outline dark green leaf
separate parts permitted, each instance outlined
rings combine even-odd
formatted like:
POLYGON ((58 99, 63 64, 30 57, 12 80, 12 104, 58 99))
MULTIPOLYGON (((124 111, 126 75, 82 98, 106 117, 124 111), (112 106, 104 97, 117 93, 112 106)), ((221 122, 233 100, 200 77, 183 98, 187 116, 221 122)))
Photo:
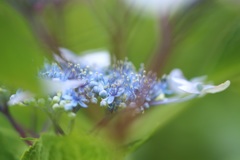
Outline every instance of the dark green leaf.
POLYGON ((120 155, 114 154, 114 153, 110 145, 109 146, 107 142, 104 142, 93 136, 79 133, 75 134, 77 133, 66 136, 58 136, 46 134, 42 135, 40 139, 27 151, 26 151, 22 157, 22 160, 57 160, 76 159, 97 160, 95 159, 102 160, 100 159, 105 160, 110 159, 108 160, 117 159, 113 157, 115 156, 118 157, 120 155))
POLYGON ((21 155, 23 152, 27 147, 23 141, 21 140, 20 139, 18 134, 13 131, 9 129, 1 127, 0 130, 0 147, 1 145, 0 154, 0 159, 3 160, 18 160, 21 155))

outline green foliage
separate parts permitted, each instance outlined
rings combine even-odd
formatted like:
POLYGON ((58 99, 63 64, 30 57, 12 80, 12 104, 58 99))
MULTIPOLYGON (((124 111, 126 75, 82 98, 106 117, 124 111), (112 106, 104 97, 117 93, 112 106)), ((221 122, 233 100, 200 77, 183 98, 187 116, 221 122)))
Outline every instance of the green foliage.
POLYGON ((77 53, 82 52, 87 50, 98 49, 106 49, 109 47, 108 44, 108 38, 104 26, 102 26, 100 21, 95 17, 98 16, 102 16, 100 11, 97 16, 95 13, 89 5, 79 2, 80 3, 75 3, 67 5, 64 10, 64 21, 61 23, 64 23, 65 30, 64 39, 62 39, 62 40, 67 47, 70 48, 77 53))
POLYGON ((160 130, 165 127, 168 123, 182 112, 189 106, 187 102, 179 106, 178 104, 159 107, 153 108, 146 113, 142 115, 141 116, 140 118, 135 121, 131 129, 131 131, 127 139, 126 144, 128 144, 128 148, 130 152, 135 150, 137 149, 151 138, 156 132, 156 131, 160 130))
MULTIPOLYGON (((210 160, 234 160, 239 159, 240 137, 239 101, 240 87, 239 55, 240 45, 240 15, 238 10, 233 10, 216 1, 206 1, 191 9, 170 18, 173 42, 169 59, 165 59, 166 64, 164 68, 167 73, 174 68, 178 67, 183 70, 187 77, 202 75, 208 75, 210 79, 217 83, 229 79, 232 83, 230 88, 224 93, 219 94, 192 101, 179 104, 160 106, 147 110, 133 125, 123 144, 128 145, 129 159, 162 159, 195 160, 199 159, 210 160)), ((59 16, 50 6, 44 13, 44 21, 50 32, 59 40, 62 47, 66 47, 78 53, 87 50, 101 48, 108 49, 122 58, 127 57, 137 66, 142 62, 146 63, 164 40, 159 38, 160 34, 159 19, 140 15, 131 11, 125 12, 126 8, 122 5, 121 6, 107 0, 96 1, 93 5, 80 1, 67 4, 59 16)), ((64 136, 55 136, 48 133, 41 136, 29 149, 15 133, 2 114, 0 116, 0 143, 1 147, 0 154, 0 159, 7 160, 18 159, 22 154, 22 160, 31 160, 100 159, 123 159, 121 154, 115 151, 113 147, 99 137, 81 133, 90 131, 98 121, 105 115, 101 107, 95 106, 78 112, 72 134, 64 136)), ((25 19, 15 10, 1 1, 0 6, 0 82, 13 87, 28 89, 32 91, 38 91, 37 70, 42 64, 44 51, 39 45, 25 19)), ((26 107, 17 106, 10 109, 14 118, 25 127, 31 128, 35 131, 40 131, 46 120, 46 115, 32 106, 26 107)), ((60 124, 64 130, 69 129, 69 115, 62 115, 60 124)), ((234 6, 239 9, 238 5, 234 6)))
POLYGON ((38 132, 42 130, 44 123, 46 123, 47 116, 46 115, 40 108, 38 108, 31 106, 14 106, 10 108, 10 111, 12 115, 18 123, 22 124, 25 127, 30 129, 35 132, 38 132))
POLYGON ((38 91, 39 87, 38 86, 38 82, 36 77, 37 73, 37 69, 42 65, 42 59, 43 52, 37 43, 37 41, 32 34, 31 31, 23 17, 22 17, 14 10, 9 6, 1 1, 0 4, 0 36, 1 34, 0 43, 0 47, 1 51, 0 58, 0 82, 4 83, 10 86, 27 89, 34 91, 38 91))
POLYGON ((189 107, 181 114, 173 119, 170 123, 156 132, 149 140, 149 141, 133 154, 134 156, 130 158, 139 160, 148 158, 151 159, 167 159, 190 160, 192 159, 197 160, 234 160, 240 158, 239 149, 240 144, 239 137, 240 130, 239 125, 240 118, 238 117, 240 110, 238 101, 239 97, 239 94, 232 92, 232 89, 218 95, 210 96, 197 100, 189 104, 189 107))
POLYGON ((0 143, 1 147, 0 152, 0 159, 5 160, 18 160, 22 153, 27 147, 24 143, 15 132, 15 131, 12 130, 1 126, 0 131, 0 143))
MULTIPOLYGON (((174 27, 173 31, 174 33, 174 42, 173 53, 172 53, 166 68, 170 71, 174 64, 174 66, 182 68, 188 75, 204 74, 212 76, 212 75, 220 77, 220 76, 224 79, 228 78, 220 75, 223 74, 230 73, 226 70, 230 67, 237 68, 239 64, 239 35, 240 27, 239 22, 240 18, 240 14, 234 10, 216 2, 210 1, 206 1, 201 5, 194 8, 190 10, 183 15, 177 19, 173 19, 174 27)), ((238 72, 235 68, 231 72, 238 72)))
POLYGON ((39 140, 27 151, 23 155, 21 160, 58 160, 75 159, 102 160, 108 160, 116 159, 120 158, 111 147, 109 144, 91 135, 88 135, 76 133, 75 134, 71 134, 67 136, 58 136, 47 134, 43 134, 39 140), (116 156, 116 158, 113 157, 116 156))

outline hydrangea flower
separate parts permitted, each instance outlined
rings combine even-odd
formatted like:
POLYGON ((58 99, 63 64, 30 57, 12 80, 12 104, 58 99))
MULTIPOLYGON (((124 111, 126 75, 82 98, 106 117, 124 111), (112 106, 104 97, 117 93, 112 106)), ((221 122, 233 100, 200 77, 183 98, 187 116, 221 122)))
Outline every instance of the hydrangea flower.
POLYGON ((16 94, 11 95, 9 101, 8 100, 8 105, 12 106, 11 105, 21 104, 25 102, 29 101, 29 102, 34 100, 33 96, 34 98, 34 95, 33 94, 27 91, 18 90, 16 93, 16 94))
POLYGON ((170 73, 169 78, 169 82, 171 89, 178 93, 181 92, 182 92, 183 95, 183 92, 191 94, 196 94, 203 95, 209 93, 215 93, 220 92, 224 90, 229 87, 230 83, 230 81, 227 81, 217 86, 216 86, 209 84, 204 84, 203 81, 205 78, 203 77, 195 78, 189 81, 184 77, 182 71, 179 69, 175 69, 170 73))
POLYGON ((89 101, 84 96, 80 94, 79 94, 73 90, 69 90, 68 93, 63 94, 62 96, 62 100, 65 101, 65 105, 64 106, 65 110, 71 110, 78 105, 81 107, 85 108, 88 106, 84 103, 89 101))
MULTIPOLYGON (((86 54, 84 62, 70 51, 65 49, 61 49, 63 57, 67 57, 68 63, 59 57, 56 58, 57 63, 49 64, 45 64, 44 68, 39 73, 39 78, 44 82, 43 85, 49 90, 45 93, 48 93, 53 103, 53 108, 63 107, 67 111, 75 111, 81 108, 87 108, 89 104, 94 103, 107 108, 111 113, 123 108, 129 107, 135 109, 138 113, 152 106, 183 101, 188 100, 195 97, 204 95, 208 93, 216 93, 225 90, 230 84, 229 80, 218 86, 203 83, 203 78, 198 78, 188 81, 182 74, 181 70, 177 69, 173 70, 170 74, 158 79, 154 73, 150 72, 146 72, 143 65, 137 71, 132 63, 127 60, 117 62, 112 65, 105 65, 96 60, 91 64, 85 63, 88 62, 95 56, 100 57, 109 54, 105 52, 90 54, 89 56, 90 60, 88 58, 86 54)), ((110 58, 106 61, 106 64, 110 64, 110 58)), ((13 99, 9 100, 10 105, 13 99)))

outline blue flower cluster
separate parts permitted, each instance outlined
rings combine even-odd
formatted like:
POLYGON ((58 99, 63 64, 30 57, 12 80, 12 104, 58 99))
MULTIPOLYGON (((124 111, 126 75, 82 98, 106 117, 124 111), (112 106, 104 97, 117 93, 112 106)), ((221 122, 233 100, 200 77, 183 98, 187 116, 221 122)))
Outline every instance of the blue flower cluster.
POLYGON ((229 87, 231 81, 227 81, 219 85, 215 86, 211 84, 205 84, 204 81, 205 77, 197 77, 190 80, 187 80, 180 69, 174 69, 169 75, 165 75, 161 78, 159 80, 153 72, 146 72, 143 65, 141 65, 140 69, 136 70, 133 64, 127 60, 123 61, 118 61, 112 65, 109 65, 109 61, 102 58, 103 57, 108 58, 105 53, 98 53, 93 56, 89 55, 80 60, 79 57, 69 53, 69 51, 66 51, 65 58, 72 62, 67 62, 59 57, 55 57, 57 62, 52 64, 46 63, 43 69, 39 73, 40 78, 44 84, 43 88, 49 97, 36 99, 34 95, 27 91, 19 91, 11 96, 8 105, 11 106, 16 104, 21 105, 27 105, 50 106, 54 109, 63 108, 67 111, 71 111, 75 112, 81 108, 87 108, 89 104, 94 103, 107 108, 111 113, 126 107, 136 110, 137 112, 141 112, 150 107, 165 104, 185 101, 190 99, 210 93, 215 93, 220 92, 229 87))
POLYGON ((53 97, 56 101, 58 103, 57 106, 63 106, 67 110, 74 110, 80 107, 86 108, 89 103, 99 103, 101 106, 106 107, 112 112, 117 111, 119 108, 132 107, 142 111, 150 106, 154 102, 159 101, 159 96, 164 97, 169 94, 168 87, 167 83, 165 79, 158 80, 155 74, 151 72, 145 72, 143 64, 138 71, 135 68, 132 63, 127 60, 124 61, 119 61, 113 65, 105 68, 97 69, 93 67, 85 66, 81 66, 80 64, 68 63, 61 63, 57 64, 55 63, 51 65, 47 64, 46 63, 45 67, 39 74, 40 78, 56 81, 66 82, 77 81, 81 82, 78 86, 68 88, 61 91, 60 90, 60 94, 53 95, 53 97))

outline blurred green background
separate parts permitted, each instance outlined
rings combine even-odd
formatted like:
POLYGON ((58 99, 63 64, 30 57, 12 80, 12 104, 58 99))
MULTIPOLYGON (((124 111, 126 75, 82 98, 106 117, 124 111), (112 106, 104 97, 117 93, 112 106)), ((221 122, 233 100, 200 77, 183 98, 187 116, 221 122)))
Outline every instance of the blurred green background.
MULTIPOLYGON (((168 16, 165 22, 162 17, 149 15, 125 5, 121 0, 70 1, 56 1, 42 6, 34 5, 33 1, 0 1, 0 82, 9 87, 27 89, 36 92, 40 90, 36 77, 37 71, 43 64, 44 57, 51 58, 51 54, 59 46, 67 48, 78 54, 86 50, 99 49, 105 49, 110 51, 113 57, 120 59, 127 57, 138 68, 142 62, 147 68, 151 68, 154 58, 154 54, 158 53, 160 47, 164 46, 167 40, 164 34, 168 34, 170 41, 165 52, 160 52, 162 59, 159 60, 159 78, 164 73, 168 73, 175 68, 181 68, 188 79, 197 76, 207 75, 209 80, 217 84, 230 80, 232 85, 224 92, 207 96, 179 104, 166 105, 152 108, 145 112, 138 129, 130 138, 138 135, 151 137, 125 159, 149 159, 176 160, 240 160, 240 154, 240 23, 240 3, 236 1, 212 0, 201 0, 188 7, 168 16), (160 27, 167 21, 167 30, 160 27)), ((17 159, 25 146, 19 139, 3 116, 0 114, 0 144, 4 149, 0 151, 0 159, 5 154, 18 153, 11 158, 17 159), (10 149, 6 146, 10 143, 19 144, 10 149)), ((30 126, 29 120, 35 109, 13 107, 11 110, 16 118, 26 126, 30 126)), ((44 119, 44 115, 39 114, 39 126, 44 119)), ((83 113, 79 113, 78 117, 82 123, 83 113)))

